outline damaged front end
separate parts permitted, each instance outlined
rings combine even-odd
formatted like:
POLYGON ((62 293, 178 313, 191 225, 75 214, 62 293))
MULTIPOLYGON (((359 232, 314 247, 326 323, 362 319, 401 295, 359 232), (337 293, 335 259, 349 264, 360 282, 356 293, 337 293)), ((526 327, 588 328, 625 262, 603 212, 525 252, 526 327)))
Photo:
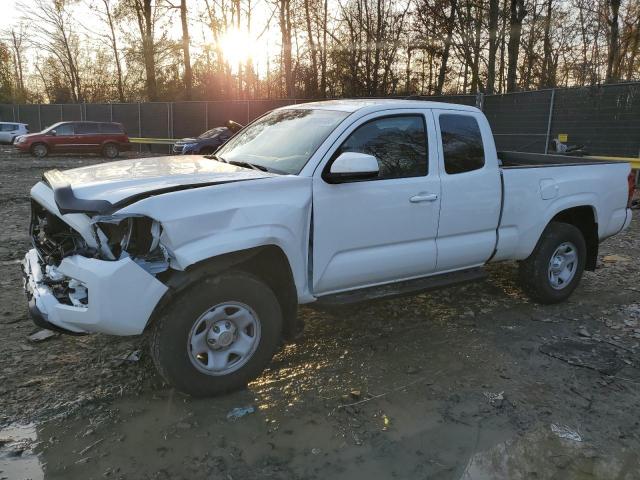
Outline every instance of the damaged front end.
POLYGON ((148 217, 141 215, 129 215, 125 216, 113 215, 111 216, 97 216, 92 219, 92 223, 97 243, 110 260, 130 258, 141 267, 153 275, 166 271, 169 267, 169 254, 165 247, 159 242, 162 231, 160 223, 148 217))
POLYGON ((26 289, 33 319, 41 326, 50 326, 74 333, 89 332, 101 332, 119 335, 130 335, 142 332, 153 310, 168 288, 155 277, 169 269, 170 255, 161 242, 162 227, 159 222, 142 215, 97 215, 93 217, 78 213, 61 215, 44 191, 32 201, 32 211, 30 231, 33 247, 27 254, 23 266, 26 289))

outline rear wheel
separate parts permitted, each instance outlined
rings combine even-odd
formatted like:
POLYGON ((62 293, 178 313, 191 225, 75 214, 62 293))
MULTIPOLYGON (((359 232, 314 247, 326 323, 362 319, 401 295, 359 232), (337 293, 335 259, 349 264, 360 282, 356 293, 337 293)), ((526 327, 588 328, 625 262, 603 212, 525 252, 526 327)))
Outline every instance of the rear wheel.
POLYGON ((45 144, 40 143, 33 145, 31 148, 31 154, 36 157, 38 158, 42 158, 47 156, 49 152, 48 148, 45 144))
POLYGON ((551 222, 544 231, 536 247, 530 256, 520 263, 520 281, 523 288, 531 298, 541 303, 548 304, 556 303, 566 300, 578 285, 584 270, 586 255, 586 244, 581 231, 573 225, 557 222, 551 222))
POLYGON ((118 157, 119 153, 119 150, 117 145, 112 143, 108 143, 103 147, 102 151, 102 155, 107 158, 112 159, 118 157))
POLYGON ((180 391, 198 397, 211 396, 244 388, 248 382, 257 377, 268 364, 280 344, 282 333, 282 315, 279 303, 271 289, 259 279, 248 273, 236 271, 206 278, 189 287, 167 307, 153 327, 151 338, 151 352, 155 365, 163 378, 180 391))

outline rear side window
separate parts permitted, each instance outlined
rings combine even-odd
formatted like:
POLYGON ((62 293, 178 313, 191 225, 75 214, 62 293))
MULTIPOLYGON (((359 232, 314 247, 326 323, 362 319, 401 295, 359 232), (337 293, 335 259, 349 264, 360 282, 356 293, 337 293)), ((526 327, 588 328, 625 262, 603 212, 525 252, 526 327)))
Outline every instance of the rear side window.
POLYGON ((17 129, 17 126, 12 124, 0 124, 0 131, 8 132, 17 129))
POLYGON ((55 128, 56 134, 57 135, 59 136, 64 135, 74 135, 74 128, 72 124, 61 124, 55 128))
POLYGON ((475 170, 483 167, 485 162, 484 155, 484 148, 479 126, 475 118, 469 115, 447 114, 441 114, 439 119, 443 150, 445 170, 447 174, 457 174, 475 170))
POLYGON ((75 134, 77 135, 90 134, 94 134, 99 133, 98 125, 93 123, 78 123, 76 124, 75 125, 75 134))
POLYGON ((100 132, 104 134, 119 134, 123 133, 123 129, 121 125, 113 123, 104 123, 99 125, 100 132))
POLYGON ((402 115, 377 119, 366 123, 357 128, 340 147, 336 153, 334 158, 345 152, 356 152, 369 154, 375 156, 378 161, 379 169, 378 179, 386 179, 425 176, 427 172, 427 143, 424 120, 421 115, 402 115))

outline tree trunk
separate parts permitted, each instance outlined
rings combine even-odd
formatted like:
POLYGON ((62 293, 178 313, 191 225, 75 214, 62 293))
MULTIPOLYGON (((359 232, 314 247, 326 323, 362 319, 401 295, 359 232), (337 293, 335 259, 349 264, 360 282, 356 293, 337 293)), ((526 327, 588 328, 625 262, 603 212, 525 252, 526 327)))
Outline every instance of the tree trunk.
POLYGON ((284 69, 286 97, 293 98, 294 94, 292 63, 291 23, 290 0, 279 0, 279 20, 281 33, 282 49, 282 60, 284 69))
POLYGON ((309 47, 311 64, 310 85, 310 92, 308 92, 313 99, 317 96, 318 84, 318 76, 317 53, 312 26, 310 8, 309 4, 310 0, 304 0, 304 6, 306 23, 309 47))
POLYGON ((191 100, 192 95, 193 80, 190 53, 190 39, 188 25, 186 0, 181 0, 180 7, 180 12, 182 32, 182 43, 184 67, 184 76, 185 96, 186 100, 191 100))
POLYGON ((507 48, 508 52, 507 90, 509 92, 515 91, 517 78, 517 68, 522 28, 522 22, 526 14, 524 0, 511 0, 510 5, 510 31, 508 44, 507 48))
POLYGON ((506 41, 506 31, 507 9, 507 2, 510 0, 504 0, 502 13, 501 14, 502 20, 501 24, 500 47, 500 59, 499 72, 498 87, 497 91, 500 93, 503 93, 505 85, 505 63, 506 41))
POLYGON ((155 54, 154 27, 152 11, 153 9, 152 0, 137 0, 134 4, 136 15, 141 36, 142 50, 145 69, 145 88, 149 102, 158 100, 157 90, 156 73, 155 54))
POLYGON ((439 72, 435 95, 441 95, 445 81, 448 61, 454 28, 455 26, 455 21, 457 5, 457 0, 450 0, 450 11, 446 26, 446 36, 439 72))
POLYGON ((499 0, 489 0, 489 46, 488 57, 486 93, 490 94, 494 93, 496 57, 498 46, 498 31, 499 9, 499 0))
POLYGON ((109 2, 109 0, 103 0, 107 22, 110 30, 110 40, 111 46, 114 56, 116 70, 117 82, 118 98, 120 102, 124 103, 125 99, 122 68, 121 63, 120 53, 117 42, 117 38, 115 32, 115 26, 109 2))
POLYGON ((540 88, 549 88, 555 86, 555 72, 553 68, 551 37, 551 21, 553 0, 547 0, 547 7, 544 28, 544 33, 543 48, 544 54, 541 77, 540 88))
POLYGON ((640 45, 640 24, 635 26, 635 30, 631 41, 630 52, 627 66, 626 79, 630 81, 633 79, 634 72, 635 62, 638 52, 640 45))
POLYGON ((618 62, 619 48, 619 25, 618 23, 621 0, 608 0, 608 5, 610 16, 608 20, 609 26, 609 44, 607 60, 606 82, 609 83, 614 82, 618 80, 618 74, 616 66, 618 62))
POLYGON ((24 85, 23 53, 23 49, 22 45, 23 39, 23 34, 22 25, 21 25, 19 34, 12 28, 10 33, 11 37, 11 46, 13 51, 15 75, 16 75, 16 81, 18 89, 18 98, 16 99, 18 103, 22 103, 26 101, 26 93, 24 85))

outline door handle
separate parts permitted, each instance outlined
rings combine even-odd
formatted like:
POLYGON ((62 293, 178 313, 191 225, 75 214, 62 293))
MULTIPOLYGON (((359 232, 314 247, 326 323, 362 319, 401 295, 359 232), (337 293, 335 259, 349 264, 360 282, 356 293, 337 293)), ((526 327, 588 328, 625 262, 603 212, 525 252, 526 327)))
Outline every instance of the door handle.
POLYGON ((423 193, 410 197, 410 203, 431 202, 435 201, 438 199, 438 195, 434 194, 431 194, 423 193))

